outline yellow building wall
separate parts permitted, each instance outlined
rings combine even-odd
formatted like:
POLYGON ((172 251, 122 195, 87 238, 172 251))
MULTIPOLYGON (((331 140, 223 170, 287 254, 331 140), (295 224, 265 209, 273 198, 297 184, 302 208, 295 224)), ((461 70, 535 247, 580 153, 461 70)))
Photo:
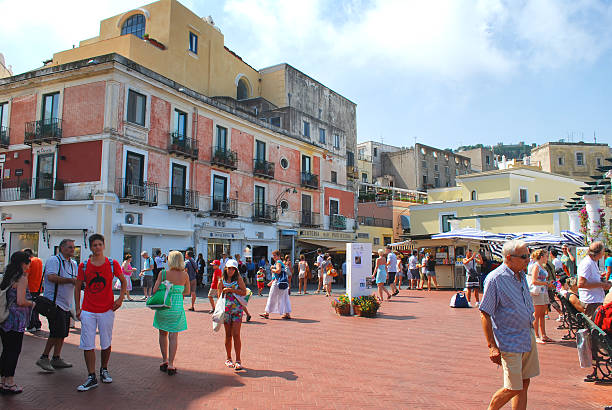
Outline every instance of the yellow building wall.
POLYGON ((368 226, 360 225, 358 228, 357 233, 368 233, 370 238, 358 238, 358 242, 368 242, 372 244, 372 249, 374 253, 380 248, 384 248, 384 237, 389 237, 393 241, 393 228, 384 228, 372 226, 368 226), (379 244, 374 244, 374 238, 379 238, 379 244))
POLYGON ((488 200, 502 198, 507 198, 510 194, 510 187, 509 178, 506 176, 497 176, 496 178, 486 179, 480 179, 472 181, 469 178, 461 181, 461 196, 464 201, 468 201, 471 200, 471 192, 475 190, 477 195, 476 200, 488 200))
POLYGON ((100 25, 100 33, 98 37, 82 41, 79 47, 54 54, 52 64, 57 65, 110 53, 115 52, 202 94, 210 96, 225 96, 236 97, 237 77, 242 74, 248 80, 250 87, 250 98, 262 95, 259 85, 260 73, 223 47, 225 38, 222 33, 175 0, 161 0, 137 9, 103 20, 100 25), (121 36, 121 28, 125 20, 134 14, 142 13, 145 9, 150 16, 146 21, 145 33, 165 46, 167 50, 162 50, 132 35, 121 36), (188 52, 189 35, 190 31, 198 36, 198 55, 188 52))
POLYGON ((369 183, 373 183, 374 181, 372 180, 373 170, 372 163, 371 161, 361 160, 357 160, 358 173, 359 171, 358 180, 362 182, 362 173, 366 173, 367 175, 367 182, 369 183))
POLYGON ((453 187, 449 188, 428 190, 427 195, 428 193, 428 203, 434 202, 447 201, 456 201, 461 200, 463 196, 461 187, 453 187))
POLYGON ((286 71, 282 65, 277 70, 265 72, 261 74, 261 96, 279 107, 283 107, 288 105, 287 101, 286 84, 286 71))

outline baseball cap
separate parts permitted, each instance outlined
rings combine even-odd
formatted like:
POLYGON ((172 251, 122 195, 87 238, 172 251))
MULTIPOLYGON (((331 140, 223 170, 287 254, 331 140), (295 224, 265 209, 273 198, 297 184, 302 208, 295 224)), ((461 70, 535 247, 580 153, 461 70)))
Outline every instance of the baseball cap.
POLYGON ((211 262, 211 265, 215 265, 219 266, 220 265, 220 261, 218 260, 213 260, 215 261, 211 262))
POLYGON ((235 259, 231 259, 226 263, 225 267, 227 268, 232 267, 237 269, 238 268, 238 264, 236 260, 235 259))

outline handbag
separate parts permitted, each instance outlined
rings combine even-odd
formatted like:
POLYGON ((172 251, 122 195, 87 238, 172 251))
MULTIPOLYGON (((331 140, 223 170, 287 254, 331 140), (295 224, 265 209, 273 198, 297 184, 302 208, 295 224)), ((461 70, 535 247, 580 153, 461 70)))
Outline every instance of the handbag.
POLYGON ((146 301, 146 306, 151 309, 156 310, 167 309, 171 307, 171 296, 170 292, 173 286, 171 282, 165 279, 165 269, 162 272, 162 282, 157 290, 153 296, 146 301))
MULTIPOLYGON (((41 315, 47 317, 48 319, 52 319, 55 317, 57 310, 56 300, 58 291, 58 283, 56 282, 55 284, 53 300, 43 296, 41 292, 44 280, 44 275, 46 275, 46 270, 45 268, 38 291, 39 295, 34 299, 35 305, 34 309, 41 315)), ((61 276, 62 263, 58 255, 57 257, 59 266, 58 271, 58 276, 61 276)))
POLYGON ((13 286, 14 282, 11 282, 4 290, 0 290, 0 323, 2 323, 7 320, 7 319, 9 315, 9 306, 7 296, 8 289, 9 289, 13 286))
POLYGON ((225 294, 223 294, 219 297, 215 306, 215 309, 212 315, 213 329, 215 332, 219 330, 221 326, 221 324, 225 322, 226 315, 225 310, 226 299, 225 294))

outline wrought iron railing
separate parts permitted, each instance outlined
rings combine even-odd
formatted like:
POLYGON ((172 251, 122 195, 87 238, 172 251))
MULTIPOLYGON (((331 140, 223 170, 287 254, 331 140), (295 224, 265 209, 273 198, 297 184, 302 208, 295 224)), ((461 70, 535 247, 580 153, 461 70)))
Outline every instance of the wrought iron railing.
POLYGON ((278 207, 274 205, 270 205, 262 203, 253 203, 253 220, 261 222, 268 222, 270 223, 278 221, 278 207))
POLYGON ((346 217, 338 214, 332 214, 334 215, 330 215, 330 229, 343 230, 347 229, 346 228, 346 217))
POLYGON ((320 215, 321 214, 310 211, 301 211, 301 218, 300 225, 306 227, 317 227, 321 225, 320 220, 320 215))
POLYGON ((347 177, 350 179, 358 179, 359 177, 359 172, 357 167, 353 166, 348 166, 347 164, 346 169, 347 173, 347 177))
POLYGON ((49 199, 61 201, 88 200, 93 199, 93 194, 91 190, 75 189, 72 187, 66 187, 63 180, 44 177, 39 178, 2 180, 0 184, 0 201, 14 201, 40 199, 49 199))
POLYGON ((226 148, 222 147, 213 146, 212 149, 211 163, 232 169, 236 169, 237 167, 238 157, 236 152, 226 148))
POLYGON ((24 143, 29 145, 47 143, 49 142, 60 141, 62 136, 62 120, 58 118, 51 118, 42 120, 29 122, 25 122, 25 136, 24 143))
POLYGON ((254 159, 254 166, 253 171, 254 175, 274 179, 275 168, 274 163, 267 161, 258 159, 254 159))
POLYGON ((301 175, 301 185, 308 188, 317 189, 319 188, 319 182, 318 175, 313 174, 308 172, 302 172, 301 175))
POLYGON ((199 211, 199 192, 195 190, 191 190, 180 187, 172 187, 169 189, 170 197, 168 207, 193 211, 199 211))
POLYGON ((225 200, 213 200, 212 205, 211 212, 210 210, 211 215, 215 215, 229 217, 238 217, 238 201, 235 199, 227 199, 225 200))
POLYGON ((115 192, 118 196, 121 202, 128 202, 142 205, 155 206, 158 204, 158 184, 153 182, 137 182, 126 179, 120 178, 116 180, 115 192))
POLYGON ((173 132, 175 133, 170 133, 168 149, 169 153, 178 155, 183 156, 187 158, 197 159, 199 151, 198 148, 198 141, 187 137, 179 133, 173 132))
POLYGON ((0 126, 0 147, 3 148, 8 148, 10 145, 10 130, 9 128, 4 126, 0 126))
POLYGON ((359 216, 358 221, 360 225, 370 226, 387 227, 393 227, 393 221, 390 219, 379 218, 369 217, 359 216))

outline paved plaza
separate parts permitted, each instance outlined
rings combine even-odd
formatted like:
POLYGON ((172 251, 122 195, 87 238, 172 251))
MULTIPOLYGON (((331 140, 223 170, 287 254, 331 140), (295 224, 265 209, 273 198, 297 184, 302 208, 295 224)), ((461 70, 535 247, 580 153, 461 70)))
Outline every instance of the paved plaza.
MULTIPOLYGON (((157 369, 160 361, 156 330, 152 326, 153 312, 145 307, 143 302, 127 302, 116 316, 112 355, 109 369, 115 382, 84 393, 77 392, 75 387, 84 381, 86 372, 79 344, 78 329, 71 332, 63 353, 64 358, 74 364, 74 368, 43 375, 34 364, 41 352, 45 341, 43 337, 26 334, 16 376, 25 389, 22 395, 0 397, 3 409, 64 409, 83 408, 100 409, 263 408, 417 408, 484 409, 493 392, 502 384, 501 369, 489 362, 477 309, 453 310, 447 306, 452 293, 447 291, 433 292, 403 291, 401 295, 384 304, 377 319, 336 316, 330 305, 330 299, 320 295, 292 296, 294 321, 282 320, 277 316, 267 320, 257 317, 265 305, 266 298, 254 296, 249 306, 253 316, 253 322, 243 324, 242 330, 244 371, 239 373, 224 367, 223 331, 213 334, 207 301, 201 300, 198 312, 187 312, 188 330, 180 335, 176 365, 179 373, 171 378, 157 369)), ((590 409, 612 405, 612 386, 593 385, 581 381, 590 370, 579 368, 576 349, 572 343, 563 342, 539 347, 542 374, 532 381, 529 396, 529 409, 590 409)), ((551 320, 547 322, 550 337, 560 341, 563 332, 556 330, 556 322, 551 320)))

